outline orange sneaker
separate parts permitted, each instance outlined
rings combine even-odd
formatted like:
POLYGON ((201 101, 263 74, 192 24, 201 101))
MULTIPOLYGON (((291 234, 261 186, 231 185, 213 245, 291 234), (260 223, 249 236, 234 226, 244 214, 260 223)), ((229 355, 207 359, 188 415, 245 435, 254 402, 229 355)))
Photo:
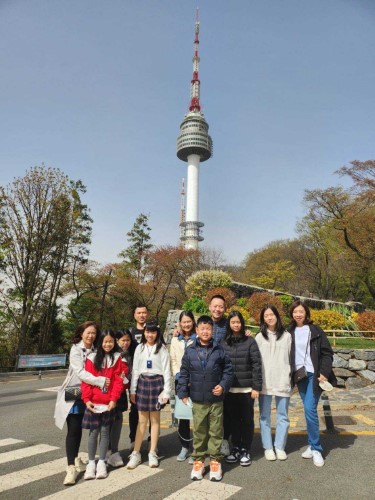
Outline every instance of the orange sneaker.
POLYGON ((210 465, 210 475, 209 477, 210 481, 220 481, 222 478, 222 471, 221 464, 216 460, 211 460, 210 465))
POLYGON ((203 478, 203 474, 205 469, 204 464, 202 461, 197 461, 194 461, 193 469, 191 473, 191 479, 195 481, 196 480, 202 480, 203 478))

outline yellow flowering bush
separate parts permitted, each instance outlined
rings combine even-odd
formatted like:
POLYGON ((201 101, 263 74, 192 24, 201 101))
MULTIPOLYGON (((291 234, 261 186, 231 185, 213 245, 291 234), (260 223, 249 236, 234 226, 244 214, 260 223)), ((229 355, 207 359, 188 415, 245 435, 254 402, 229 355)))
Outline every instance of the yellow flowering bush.
POLYGON ((341 313, 331 310, 317 310, 311 309, 311 318, 315 324, 319 325, 323 330, 328 330, 343 329, 346 323, 346 319, 341 313))

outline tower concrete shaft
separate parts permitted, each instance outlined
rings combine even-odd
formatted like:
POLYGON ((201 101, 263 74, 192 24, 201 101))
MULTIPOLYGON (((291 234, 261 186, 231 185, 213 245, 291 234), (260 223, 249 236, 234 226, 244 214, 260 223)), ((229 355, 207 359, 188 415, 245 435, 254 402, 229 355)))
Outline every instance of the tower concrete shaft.
POLYGON ((199 219, 199 175, 200 163, 209 159, 212 155, 212 140, 208 133, 209 127, 201 111, 200 100, 199 59, 199 30, 198 9, 195 24, 194 54, 193 59, 193 77, 191 81, 191 86, 189 111, 185 116, 180 126, 180 134, 177 140, 177 155, 179 159, 188 163, 186 208, 185 221, 180 223, 180 239, 184 244, 186 248, 190 248, 197 249, 199 242, 203 240, 201 233, 201 228, 205 225, 199 219))

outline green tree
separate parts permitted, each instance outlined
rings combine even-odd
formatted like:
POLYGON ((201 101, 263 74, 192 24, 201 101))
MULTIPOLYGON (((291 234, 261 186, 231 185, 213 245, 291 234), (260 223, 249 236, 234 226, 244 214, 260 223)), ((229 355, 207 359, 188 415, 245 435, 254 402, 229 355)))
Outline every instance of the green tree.
POLYGON ((63 281, 68 278, 68 270, 74 261, 86 259, 88 253, 87 246, 90 241, 92 219, 90 218, 88 207, 81 202, 81 195, 85 192, 85 188, 81 182, 71 180, 58 169, 42 166, 29 169, 24 177, 17 178, 8 186, 0 188, 0 245, 3 257, 1 273, 4 287, 0 290, 0 303, 10 318, 15 338, 15 353, 20 354, 26 349, 34 349, 40 352, 46 352, 56 312, 56 305, 63 281), (32 325, 39 322, 37 340, 30 336, 32 325))
POLYGON ((149 221, 149 216, 142 213, 137 218, 131 230, 127 234, 129 245, 126 249, 122 250, 119 255, 123 260, 126 267, 133 276, 135 276, 139 283, 143 278, 143 271, 147 261, 147 253, 153 246, 150 241, 151 239, 150 233, 151 229, 148 223, 149 221))
POLYGON ((371 160, 367 162, 352 162, 351 167, 344 167, 338 171, 339 174, 348 176, 353 180, 353 184, 348 190, 341 187, 332 187, 322 190, 312 190, 306 191, 305 200, 308 206, 307 218, 311 222, 329 227, 337 233, 341 246, 347 250, 356 264, 357 271, 373 300, 375 300, 375 181, 375 161, 371 160))

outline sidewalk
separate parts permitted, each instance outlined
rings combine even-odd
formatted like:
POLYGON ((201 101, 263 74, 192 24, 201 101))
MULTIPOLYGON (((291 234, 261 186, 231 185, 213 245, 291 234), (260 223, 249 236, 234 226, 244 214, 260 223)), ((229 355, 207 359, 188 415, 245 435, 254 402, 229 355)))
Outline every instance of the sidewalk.
MULTIPOLYGON (((364 434, 375 435, 375 383, 364 388, 351 390, 335 388, 330 392, 321 394, 328 396, 328 401, 335 430, 337 432, 341 434, 364 434)), ((289 433, 305 433, 306 427, 303 410, 303 405, 298 393, 295 389, 291 398, 289 410, 290 424, 290 428, 289 433)), ((165 429, 170 428, 172 423, 171 407, 168 405, 161 411, 161 427, 165 429)), ((326 403, 322 396, 318 407, 318 411, 320 418, 320 426, 322 433, 326 428, 325 412, 327 413, 326 403)), ((254 409, 255 432, 259 432, 259 407, 256 401, 254 409)), ((272 409, 272 425, 275 426, 275 420, 276 410, 272 409)), ((128 412, 124 412, 124 424, 128 425, 128 412)))

